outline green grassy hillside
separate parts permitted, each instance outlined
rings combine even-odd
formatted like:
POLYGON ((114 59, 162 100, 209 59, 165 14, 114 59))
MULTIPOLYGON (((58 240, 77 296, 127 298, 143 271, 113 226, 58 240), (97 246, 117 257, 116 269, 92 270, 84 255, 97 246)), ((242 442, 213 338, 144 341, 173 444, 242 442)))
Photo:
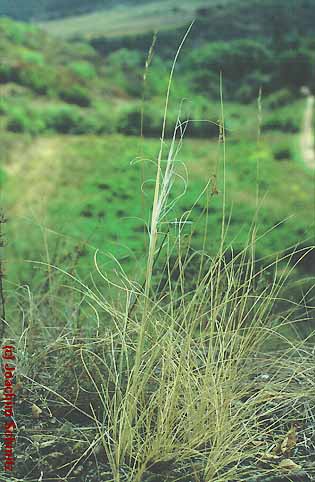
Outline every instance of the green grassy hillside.
POLYGON ((185 34, 190 22, 194 19, 194 24, 183 50, 184 60, 180 75, 189 83, 195 94, 207 95, 213 83, 218 83, 218 74, 221 69, 225 76, 227 90, 235 93, 241 89, 237 100, 243 101, 257 97, 259 87, 263 87, 265 93, 287 87, 291 89, 304 85, 314 88, 313 27, 315 16, 310 0, 289 1, 279 0, 269 0, 265 2, 241 0, 225 2, 213 2, 205 4, 201 2, 182 2, 180 6, 170 1, 155 2, 139 7, 111 9, 103 13, 95 13, 41 24, 44 29, 60 38, 86 39, 105 57, 114 52, 124 49, 140 52, 145 55, 151 44, 154 30, 158 31, 156 46, 158 57, 168 62, 174 57, 174 45, 178 45, 185 34))
POLYGON ((296 42, 299 36, 313 35, 314 10, 312 0, 267 0, 263 3, 258 0, 212 0, 207 2, 203 0, 186 1, 170 0, 154 0, 144 2, 140 5, 119 5, 102 11, 44 22, 40 25, 49 32, 65 38, 78 37, 94 38, 111 37, 123 37, 128 36, 128 42, 133 43, 132 36, 141 36, 144 32, 165 31, 162 36, 167 44, 167 39, 178 37, 182 35, 183 29, 176 32, 171 32, 178 26, 185 24, 184 30, 191 21, 195 20, 196 25, 190 36, 200 45, 201 41, 208 40, 214 41, 241 38, 262 38, 266 42, 275 40, 279 47, 284 38, 290 38, 291 42, 296 42))
MULTIPOLYGON (((112 8, 120 2, 113 0, 69 0, 65 2, 61 0, 30 0, 27 2, 20 0, 14 0, 14 3, 10 0, 0 0, 0 15, 6 15, 18 20, 28 21, 36 19, 53 18, 60 18, 75 14, 79 15, 95 10, 112 8)), ((135 2, 135 0, 123 0, 122 4, 126 6, 134 5, 136 3, 144 3, 148 0, 142 0, 135 2)))
MULTIPOLYGON (((163 0, 157 1, 155 0, 133 5, 116 5, 115 7, 102 11, 92 12, 86 15, 74 16, 62 19, 47 21, 40 24, 45 30, 51 34, 60 36, 64 38, 78 37, 79 36, 89 39, 102 36, 111 37, 123 36, 127 35, 132 36, 156 30, 169 30, 185 25, 190 22, 195 18, 197 10, 209 4, 209 2, 202 0, 186 1, 178 2, 178 0, 163 0)), ((210 3, 224 5, 227 0, 215 0, 210 3)))
MULTIPOLYGON (((143 232, 149 217, 148 205, 152 195, 150 180, 154 175, 154 165, 149 160, 156 159, 161 131, 164 101, 170 66, 160 53, 158 44, 144 84, 143 76, 146 53, 144 48, 119 48, 104 56, 87 43, 56 40, 36 27, 3 19, 0 24, 2 34, 0 48, 5 54, 0 69, 1 91, 0 120, 2 143, 2 197, 10 217, 10 236, 15 240, 8 249, 16 259, 63 259, 71 264, 76 260, 85 274, 91 269, 91 256, 95 248, 114 255, 131 271, 144 251, 143 232), (143 111, 143 132, 145 140, 139 138, 141 127, 141 111, 143 111), (28 235, 22 238, 17 234, 21 230, 28 235), (123 232, 117 219, 125 223, 123 232), (144 191, 141 195, 141 185, 145 181, 144 191), (146 161, 133 162, 138 158, 146 161), (24 196, 20 196, 22 185, 24 196)), ((260 233, 275 227, 259 244, 258 257, 285 249, 308 238, 313 220, 312 178, 301 158, 300 134, 306 101, 298 90, 305 80, 300 71, 288 78, 285 71, 275 70, 269 53, 260 43, 238 40, 229 44, 205 42, 196 50, 184 52, 177 65, 165 133, 170 140, 179 112, 182 121, 189 120, 179 160, 186 164, 189 188, 166 223, 175 237, 178 220, 197 199, 208 179, 217 176, 219 196, 214 196, 209 207, 211 232, 208 248, 210 252, 215 252, 222 216, 222 145, 218 142, 220 131, 218 120, 221 116, 218 70, 223 61, 225 128, 226 132, 228 212, 232 214, 228 239, 233 240, 236 248, 244 243, 257 206, 256 196, 258 185, 262 203, 259 220, 260 233), (262 112, 258 110, 259 79, 253 82, 255 69, 262 66, 261 55, 257 64, 256 52, 266 56, 266 68, 271 69, 267 92, 262 94, 262 112), (233 45, 233 54, 240 57, 236 68, 229 60, 233 45), (246 69, 241 73, 240 64, 246 60, 246 69), (282 79, 286 79, 286 88, 281 88, 282 79), (282 181, 287 175, 292 180, 288 183, 282 181)), ((192 210, 186 229, 196 248, 202 247, 204 234, 202 224, 191 233, 190 222, 199 218, 206 207, 207 196, 203 196, 192 210)), ((29 264, 9 264, 14 279, 17 275, 26 282, 29 275, 29 264)), ((306 57, 307 70, 314 67, 307 61, 310 47, 309 39, 301 39, 306 57)), ((174 193, 175 198, 183 192, 186 181, 178 181, 174 193)), ((280 52, 284 63, 287 50, 280 52)), ((187 174, 180 167, 180 175, 187 174)))

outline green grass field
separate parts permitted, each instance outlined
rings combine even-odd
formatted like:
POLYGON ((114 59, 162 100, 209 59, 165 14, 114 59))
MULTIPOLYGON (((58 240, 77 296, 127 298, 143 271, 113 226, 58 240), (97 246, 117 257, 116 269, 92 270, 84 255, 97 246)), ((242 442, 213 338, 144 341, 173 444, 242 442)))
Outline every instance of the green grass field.
POLYGON ((184 1, 179 4, 177 0, 164 0, 157 2, 153 2, 146 5, 124 7, 120 6, 105 11, 101 11, 85 15, 40 23, 39 25, 50 34, 66 38, 76 37, 80 36, 88 39, 99 36, 111 37, 115 36, 140 34, 156 30, 170 29, 182 26, 188 23, 194 19, 196 8, 204 6, 209 4, 204 0, 184 1))
MULTIPOLYGON (((114 266, 106 256, 114 255, 128 272, 142 268, 141 260, 145 252, 143 233, 149 220, 149 206, 152 200, 154 165, 160 141, 114 135, 101 138, 94 136, 67 136, 66 145, 64 136, 46 136, 33 140, 26 138, 12 150, 5 166, 6 180, 2 193, 12 221, 10 229, 14 243, 10 243, 9 252, 18 259, 65 261, 70 267, 78 251, 79 269, 84 277, 93 269, 93 253, 98 248, 103 265, 110 269, 114 266), (142 175, 146 182, 141 193, 142 175)), ((226 104, 227 137, 226 186, 228 203, 227 210, 231 217, 228 239, 234 239, 234 246, 241 246, 245 240, 257 206, 257 165, 259 169, 260 210, 258 220, 260 234, 281 223, 259 243, 259 256, 280 251, 306 239, 311 234, 309 228, 314 215, 312 199, 312 177, 299 158, 299 133, 288 137, 280 132, 265 132, 257 142, 257 114, 255 106, 242 107, 234 104, 226 104), (279 160, 274 158, 285 145, 291 158, 279 160), (277 182, 285 174, 289 182, 277 182)), ((185 139, 178 157, 178 173, 185 178, 186 174, 181 162, 187 167, 187 179, 175 182, 173 198, 182 194, 188 182, 187 190, 174 209, 165 220, 165 231, 170 227, 171 237, 176 235, 176 221, 196 203, 188 220, 197 221, 207 206, 207 196, 197 199, 207 183, 217 173, 219 195, 210 200, 207 249, 212 253, 216 252, 222 216, 222 146, 215 141, 185 139)), ((18 272, 25 282, 29 275, 29 264, 9 263, 9 270, 18 272)), ((204 230, 203 221, 194 228, 193 244, 197 249, 202 246, 204 230)), ((306 102, 302 99, 289 109, 301 117, 306 102)), ((188 223, 184 231, 187 238, 192 232, 188 223)))

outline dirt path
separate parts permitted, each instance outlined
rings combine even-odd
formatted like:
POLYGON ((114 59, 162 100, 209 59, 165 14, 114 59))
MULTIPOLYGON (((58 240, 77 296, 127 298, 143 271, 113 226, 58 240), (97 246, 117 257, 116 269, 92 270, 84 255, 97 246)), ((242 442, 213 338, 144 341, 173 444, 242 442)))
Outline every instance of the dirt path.
POLYGON ((315 169, 315 149, 314 126, 314 109, 315 97, 310 94, 307 97, 302 131, 301 136, 301 148, 302 156, 306 165, 310 168, 315 169))
POLYGON ((8 166, 7 171, 10 177, 14 177, 14 186, 19 185, 19 195, 16 199, 12 207, 11 211, 15 216, 19 216, 31 213, 37 217, 45 216, 46 208, 50 197, 54 192, 58 184, 60 178, 61 170, 60 143, 59 139, 53 138, 41 138, 34 141, 32 145, 25 151, 19 149, 13 154, 10 165, 8 166))

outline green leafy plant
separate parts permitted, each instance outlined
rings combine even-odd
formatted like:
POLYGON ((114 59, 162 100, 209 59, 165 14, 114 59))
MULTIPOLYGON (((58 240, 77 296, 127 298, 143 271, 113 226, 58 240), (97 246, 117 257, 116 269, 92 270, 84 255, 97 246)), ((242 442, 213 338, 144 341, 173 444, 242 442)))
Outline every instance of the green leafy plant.
POLYGON ((56 81, 56 73, 53 67, 46 65, 36 65, 20 63, 17 67, 17 83, 30 88, 36 93, 42 95, 49 95, 51 89, 53 89, 56 81))
POLYGON ((95 68, 90 62, 86 61, 78 61, 70 63, 69 68, 75 75, 81 79, 86 80, 90 80, 95 78, 97 74, 95 68))
POLYGON ((82 116, 79 108, 72 106, 62 105, 64 106, 54 106, 46 109, 45 114, 47 124, 47 128, 62 134, 74 134, 78 132, 81 128, 82 116))
POLYGON ((12 107, 8 110, 7 123, 7 130, 16 133, 21 133, 25 132, 33 135, 37 135, 44 132, 46 129, 46 124, 44 119, 38 112, 29 110, 28 108, 16 107, 12 107))

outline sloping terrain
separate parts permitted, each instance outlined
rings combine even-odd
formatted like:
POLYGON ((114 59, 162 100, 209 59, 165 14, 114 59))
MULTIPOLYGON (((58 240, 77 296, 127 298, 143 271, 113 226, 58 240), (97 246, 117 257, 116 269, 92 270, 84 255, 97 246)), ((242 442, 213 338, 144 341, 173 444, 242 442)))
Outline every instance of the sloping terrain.
POLYGON ((154 0, 135 4, 115 3, 115 7, 102 11, 53 20, 41 23, 42 27, 51 33, 65 38, 78 37, 93 38, 122 37, 129 36, 127 42, 133 44, 132 36, 142 37, 148 31, 151 35, 154 30, 160 31, 161 42, 173 41, 181 37, 192 20, 196 22, 195 29, 190 36, 199 47, 202 41, 209 41, 230 40, 238 38, 260 38, 267 42, 275 42, 279 48, 283 48, 283 38, 287 36, 293 45, 297 42, 298 36, 312 35, 314 18, 315 14, 312 0, 265 0, 263 4, 258 0, 195 0, 191 1, 165 0, 154 0), (184 26, 178 30, 180 25, 184 26))
MULTIPOLYGON (((4 15, 9 16, 17 20, 31 21, 35 19, 54 18, 60 18, 77 14, 83 14, 92 11, 111 8, 120 3, 115 0, 67 0, 67 2, 60 0, 30 0, 26 2, 22 0, 0 0, 0 15, 4 15)), ((128 6, 138 3, 146 3, 147 0, 142 0, 135 2, 135 0, 124 0, 120 4, 128 6)))
MULTIPOLYGON (((12 233, 22 220, 32 242, 31 246, 17 236, 11 255, 32 259, 46 257, 43 241, 43 229, 52 234, 50 250, 54 251, 55 236, 61 235, 60 256, 80 244, 112 253, 132 267, 134 258, 133 251, 140 256, 144 248, 142 235, 149 212, 141 208, 152 195, 152 184, 146 182, 143 196, 140 185, 154 176, 153 164, 144 160, 144 175, 138 163, 131 163, 136 158, 154 159, 158 150, 162 121, 163 103, 169 72, 169 65, 156 53, 147 76, 147 83, 143 84, 143 70, 146 54, 143 50, 120 48, 104 56, 87 43, 58 41, 35 27, 5 19, 0 22, 1 44, 4 60, 0 67, 1 93, 0 124, 3 147, 1 157, 2 196, 13 219, 18 216, 12 223, 12 233), (144 109, 143 130, 145 142, 139 139, 142 109, 144 109), (125 218, 125 230, 121 232, 117 218, 125 218), (145 105, 141 102, 145 87, 145 105), (19 196, 22 185, 24 196, 19 196)), ((277 226, 261 243, 260 254, 281 250, 307 238, 312 214, 312 177, 302 168, 299 132, 303 121, 305 102, 294 88, 277 90, 277 82, 273 83, 275 92, 263 99, 263 111, 260 119, 255 97, 255 89, 247 91, 246 75, 250 79, 252 66, 247 62, 249 70, 244 73, 244 84, 238 85, 240 97, 253 97, 252 101, 241 104, 235 100, 225 100, 225 107, 229 207, 233 212, 229 235, 237 243, 242 243, 256 208, 257 181, 264 199, 261 216, 261 231, 277 226), (281 182, 285 170, 293 181, 289 184, 281 182), (257 161, 260 165, 260 179, 257 178, 257 161), (261 130, 259 145, 256 137, 261 130)), ((206 44, 179 59, 173 87, 167 125, 167 138, 171 136, 183 97, 190 100, 182 105, 181 119, 196 119, 189 124, 179 158, 187 164, 190 189, 180 200, 174 218, 182 215, 197 198, 207 179, 218 172, 223 149, 218 142, 219 135, 218 120, 221 115, 218 80, 203 70, 202 64, 206 58, 215 67, 218 58, 224 62, 226 76, 225 83, 235 97, 236 72, 230 68, 229 55, 224 44, 206 44), (189 64, 194 63, 194 79, 190 79, 189 64), (205 90, 203 97, 197 94, 203 85, 205 90)), ((209 249, 214 251, 221 218, 221 197, 212 200, 211 218, 213 236, 209 249)), ((233 44, 234 53, 245 59, 249 50, 262 47, 246 43, 233 44)), ((193 208, 192 217, 197 219, 204 210, 206 198, 193 208)), ((21 268, 14 265, 10 267, 25 280, 28 264, 21 268)), ((203 231, 201 226, 194 235, 194 244, 202 245, 203 231)), ((86 272, 91 269, 86 256, 80 255, 80 262, 86 272)), ((184 190, 184 182, 178 182, 174 194, 178 195, 184 190)))
MULTIPOLYGON (((71 16, 67 18, 42 22, 40 23, 41 27, 51 34, 65 38, 82 37, 88 39, 105 36, 113 37, 129 35, 130 36, 154 31, 155 30, 170 30, 187 24, 193 20, 197 14, 196 10, 210 4, 205 0, 184 1, 172 0, 155 0, 150 2, 136 3, 133 5, 119 4, 112 8, 78 16, 71 16)), ((226 0, 216 0, 210 3, 219 4, 225 4, 226 0)))

